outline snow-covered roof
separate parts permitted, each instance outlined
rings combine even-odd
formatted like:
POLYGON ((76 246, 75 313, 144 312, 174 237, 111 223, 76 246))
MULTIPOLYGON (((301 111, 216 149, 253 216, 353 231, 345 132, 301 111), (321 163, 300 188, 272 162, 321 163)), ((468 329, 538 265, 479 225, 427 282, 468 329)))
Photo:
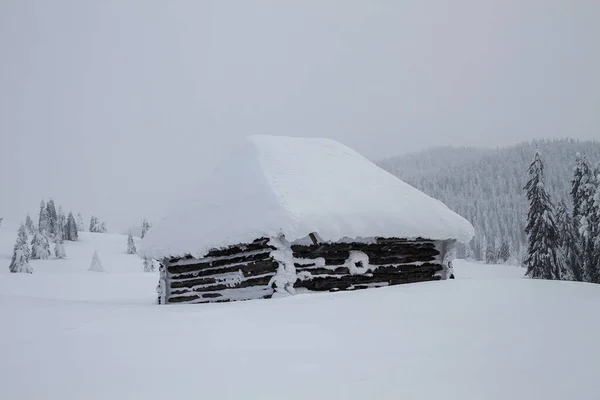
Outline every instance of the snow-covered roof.
POLYGON ((295 241, 315 231, 321 240, 334 241, 346 238, 392 237, 413 238, 420 237, 434 240, 457 239, 466 243, 474 236, 474 228, 467 220, 450 210, 443 204, 390 174, 353 150, 335 141, 328 139, 270 136, 249 136, 232 154, 231 159, 225 162, 200 185, 193 196, 177 207, 172 214, 156 223, 147 234, 140 249, 142 255, 158 259, 189 254, 198 257, 205 255, 210 249, 250 242, 259 237, 273 237, 283 233, 288 241, 295 241))

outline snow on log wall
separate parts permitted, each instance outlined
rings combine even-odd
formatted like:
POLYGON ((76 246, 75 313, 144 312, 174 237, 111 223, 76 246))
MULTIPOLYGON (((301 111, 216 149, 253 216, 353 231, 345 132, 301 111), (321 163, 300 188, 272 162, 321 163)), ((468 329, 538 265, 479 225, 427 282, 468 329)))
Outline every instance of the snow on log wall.
POLYGON ((164 260, 161 269, 161 279, 159 286, 159 303, 194 303, 223 302, 264 298, 271 298, 276 291, 292 294, 297 290, 320 291, 352 290, 401 284, 438 280, 449 277, 450 260, 446 255, 449 243, 438 241, 379 238, 366 242, 299 244, 289 244, 282 237, 276 241, 268 238, 262 238, 249 243, 211 251, 202 259, 187 257, 164 260), (283 290, 277 285, 283 279, 290 284, 290 289, 283 290))

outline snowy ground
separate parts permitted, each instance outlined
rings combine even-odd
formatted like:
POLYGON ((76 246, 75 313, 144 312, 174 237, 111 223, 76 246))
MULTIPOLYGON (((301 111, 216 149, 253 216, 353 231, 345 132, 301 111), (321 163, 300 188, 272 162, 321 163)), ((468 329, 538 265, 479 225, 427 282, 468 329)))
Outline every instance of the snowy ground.
POLYGON ((83 233, 80 243, 66 243, 68 260, 33 261, 34 275, 7 274, 7 268, 17 230, 0 227, 0 399, 160 399, 171 398, 218 399, 375 399, 597 399, 600 391, 600 317, 600 285, 524 280, 522 268, 456 262, 456 280, 407 285, 348 293, 301 295, 289 298, 214 305, 154 305, 157 274, 143 273, 140 259, 125 254, 126 236, 83 233), (87 272, 94 249, 98 251, 107 273, 87 272))

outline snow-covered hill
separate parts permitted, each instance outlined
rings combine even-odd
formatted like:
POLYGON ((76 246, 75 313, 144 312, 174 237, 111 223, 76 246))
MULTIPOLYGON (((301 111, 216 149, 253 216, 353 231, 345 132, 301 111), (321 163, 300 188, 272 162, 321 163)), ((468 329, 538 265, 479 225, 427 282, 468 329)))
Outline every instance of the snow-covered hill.
POLYGON ((142 272, 141 260, 125 254, 126 236, 82 233, 80 242, 66 244, 68 260, 33 261, 34 275, 6 273, 17 229, 0 227, 0 399, 162 399, 166 398, 247 399, 487 399, 596 399, 600 388, 597 373, 600 368, 600 319, 596 316, 600 301, 600 285, 522 279, 523 268, 455 262, 456 280, 415 284, 353 292, 300 295, 287 298, 223 304, 155 306, 157 275, 142 272), (107 272, 97 273, 86 271, 96 248, 107 272))

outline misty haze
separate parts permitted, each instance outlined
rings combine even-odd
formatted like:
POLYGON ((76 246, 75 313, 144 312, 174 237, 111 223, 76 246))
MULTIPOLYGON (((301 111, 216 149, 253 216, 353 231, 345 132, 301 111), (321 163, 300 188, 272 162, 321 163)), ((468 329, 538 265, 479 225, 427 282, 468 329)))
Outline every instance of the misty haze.
POLYGON ((596 399, 600 366, 600 99, 600 2, 592 0, 331 1, 8 0, 0 3, 0 262, 0 399, 129 399, 134 398, 281 399, 386 398, 451 399, 596 399))

